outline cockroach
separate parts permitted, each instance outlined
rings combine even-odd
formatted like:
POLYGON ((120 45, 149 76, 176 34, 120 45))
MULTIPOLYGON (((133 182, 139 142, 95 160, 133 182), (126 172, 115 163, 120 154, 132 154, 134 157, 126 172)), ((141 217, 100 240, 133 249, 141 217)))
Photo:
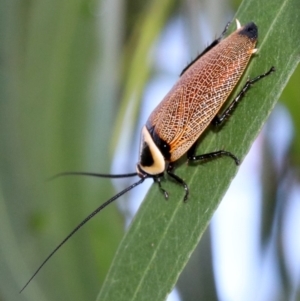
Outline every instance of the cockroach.
POLYGON ((136 166, 136 172, 116 175, 84 172, 67 172, 59 174, 54 177, 66 175, 81 175, 105 178, 121 178, 138 176, 140 179, 105 202, 84 219, 49 255, 39 267, 21 290, 21 293, 45 264, 64 243, 80 228, 94 216, 108 205, 130 190, 144 182, 148 178, 152 178, 167 199, 169 194, 161 187, 161 180, 165 173, 183 187, 185 191, 184 202, 188 199, 189 191, 188 186, 183 179, 174 173, 174 163, 186 153, 189 162, 195 162, 227 156, 233 159, 238 166, 241 161, 229 151, 221 150, 200 155, 195 155, 196 145, 199 137, 210 124, 219 125, 223 123, 234 110, 241 99, 253 84, 275 71, 275 67, 271 67, 269 71, 252 79, 248 79, 242 89, 229 105, 222 113, 218 113, 239 81, 245 70, 252 55, 257 51, 255 47, 258 34, 257 26, 251 22, 242 27, 236 19, 237 29, 227 37, 223 38, 228 28, 230 23, 227 24, 220 37, 215 40, 186 67, 181 73, 178 81, 151 114, 142 129, 140 147, 139 160, 136 166))

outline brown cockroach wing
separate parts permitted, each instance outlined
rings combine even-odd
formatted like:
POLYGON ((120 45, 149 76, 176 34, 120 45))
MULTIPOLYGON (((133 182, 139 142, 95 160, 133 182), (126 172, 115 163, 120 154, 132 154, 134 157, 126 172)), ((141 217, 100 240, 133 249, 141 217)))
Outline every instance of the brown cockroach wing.
POLYGON ((246 67, 254 50, 257 39, 257 31, 251 35, 247 33, 247 26, 253 25, 255 30, 258 28, 252 23, 250 23, 234 32, 202 56, 192 65, 187 69, 170 91, 152 113, 147 122, 147 129, 151 128, 155 134, 170 147, 169 151, 170 155, 168 161, 173 162, 180 158, 194 144, 216 115, 238 82, 246 67))

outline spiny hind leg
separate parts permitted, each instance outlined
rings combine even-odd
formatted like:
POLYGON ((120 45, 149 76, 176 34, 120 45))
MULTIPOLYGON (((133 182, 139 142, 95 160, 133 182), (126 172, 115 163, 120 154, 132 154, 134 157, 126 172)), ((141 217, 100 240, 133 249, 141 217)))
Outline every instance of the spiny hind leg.
POLYGON ((269 71, 256 77, 252 79, 248 79, 243 88, 242 89, 224 112, 219 115, 216 115, 212 121, 212 124, 216 126, 220 125, 226 120, 227 120, 230 115, 235 109, 243 97, 253 84, 257 82, 263 78, 269 75, 275 71, 275 67, 272 66, 269 71))

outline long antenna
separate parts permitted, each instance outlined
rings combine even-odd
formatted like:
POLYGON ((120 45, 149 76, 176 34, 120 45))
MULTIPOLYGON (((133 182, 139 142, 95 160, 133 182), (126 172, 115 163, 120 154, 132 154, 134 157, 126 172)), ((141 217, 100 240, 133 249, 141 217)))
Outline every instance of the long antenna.
POLYGON ((61 172, 49 178, 49 180, 52 180, 62 176, 73 175, 77 176, 79 175, 84 176, 88 176, 104 178, 120 178, 133 177, 138 175, 136 172, 132 173, 122 174, 104 174, 88 172, 61 172))
MULTIPOLYGON (((67 240, 85 224, 93 217, 103 209, 111 203, 130 190, 144 182, 144 181, 147 177, 147 175, 143 177, 138 181, 134 183, 117 194, 105 202, 96 209, 89 215, 76 227, 71 232, 47 257, 38 268, 20 291, 19 293, 21 293, 28 285, 41 269, 46 263, 60 248, 67 240)), ((90 175, 94 175, 95 174, 86 173, 82 173, 80 174, 90 175)), ((63 173, 59 175, 70 174, 70 173, 69 173, 63 173)), ((127 175, 133 176, 133 174, 129 174, 127 175)), ((81 173, 72 173, 73 174, 79 174, 81 173)))

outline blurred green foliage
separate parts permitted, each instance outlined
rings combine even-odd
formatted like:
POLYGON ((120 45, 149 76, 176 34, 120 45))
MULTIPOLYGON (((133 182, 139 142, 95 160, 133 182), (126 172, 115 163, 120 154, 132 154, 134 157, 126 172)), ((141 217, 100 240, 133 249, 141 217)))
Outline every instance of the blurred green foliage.
MULTIPOLYGON (((168 22, 179 15, 185 19, 189 29, 193 29, 191 13, 200 6, 212 23, 224 23, 217 17, 230 10, 213 1, 134 1, 93 1, 75 0, 31 1, 1 0, 0 6, 0 300, 95 300, 124 232, 124 219, 113 204, 101 216, 97 217, 77 233, 44 268, 22 294, 17 293, 49 252, 88 214, 114 193, 110 181, 84 178, 64 178, 48 182, 49 177, 61 171, 79 170, 109 172, 113 149, 120 137, 125 110, 130 100, 134 105, 128 121, 134 134, 140 103, 145 86, 150 78, 157 75, 151 66, 151 52, 160 34, 168 22)), ((299 113, 299 92, 300 72, 298 67, 281 98, 289 110, 294 122, 295 135, 286 165, 288 169, 299 170, 300 132, 299 113)), ((204 291, 211 287, 211 299, 217 299, 211 269, 207 268, 207 275, 202 278, 211 280, 202 290, 202 296, 209 296, 204 291)), ((203 241, 203 250, 210 250, 210 241, 209 237, 203 241)), ((292 15, 286 21, 284 30, 297 18, 292 15)), ((209 256, 201 261, 206 267, 212 264, 209 256)), ((275 195, 277 188, 273 185, 267 195, 275 195)), ((295 6, 294 14, 299 18, 299 9, 295 6)), ((270 217, 268 226, 274 221, 274 216, 270 217)), ((187 281, 191 277, 192 273, 186 273, 187 281)), ((254 6, 251 18, 258 9, 254 6)), ((190 32, 191 36, 196 36, 199 32, 190 32)), ((271 196, 269 202, 277 202, 271 196)), ((198 286, 194 284, 191 288, 197 290, 198 286)), ((271 235, 267 229, 264 235, 271 235)))

